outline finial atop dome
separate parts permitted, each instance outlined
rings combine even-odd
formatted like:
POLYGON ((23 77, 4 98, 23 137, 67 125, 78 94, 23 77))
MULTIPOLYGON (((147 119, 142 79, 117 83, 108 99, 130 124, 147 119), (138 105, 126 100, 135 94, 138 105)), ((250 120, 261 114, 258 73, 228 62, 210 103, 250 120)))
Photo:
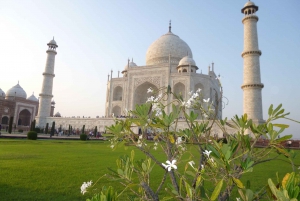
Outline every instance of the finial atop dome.
POLYGON ((169 32, 171 32, 171 19, 169 22, 169 32))

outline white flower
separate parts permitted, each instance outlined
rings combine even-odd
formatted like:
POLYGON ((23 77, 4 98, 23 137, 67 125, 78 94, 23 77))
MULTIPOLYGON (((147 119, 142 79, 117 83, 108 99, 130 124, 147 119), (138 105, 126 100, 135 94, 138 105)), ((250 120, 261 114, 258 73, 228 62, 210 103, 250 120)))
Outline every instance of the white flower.
POLYGON ((157 150, 157 146, 154 146, 153 149, 156 150, 157 150))
POLYGON ((192 97, 194 99, 195 99, 200 95, 198 93, 194 93, 192 97))
POLYGON ((139 139, 142 139, 144 137, 141 135, 140 134, 139 139))
POLYGON ((154 97, 152 96, 148 98, 146 102, 153 102, 154 101, 154 97))
POLYGON ((84 182, 81 187, 80 190, 81 188, 81 193, 84 194, 87 192, 87 188, 92 185, 92 181, 88 181, 90 182, 84 182))
POLYGON ((166 169, 169 171, 171 171, 171 169, 177 169, 177 168, 176 164, 175 166, 176 160, 172 160, 172 161, 171 163, 168 159, 166 162, 167 164, 162 163, 162 164, 165 168, 166 169))
POLYGON ((204 165, 201 165, 201 169, 204 169, 204 165))
POLYGON ((196 92, 199 93, 200 93, 201 89, 199 87, 196 92))
POLYGON ((181 150, 184 151, 187 149, 183 146, 181 146, 181 150))
POLYGON ((209 156, 212 151, 211 151, 206 150, 202 153, 208 156, 206 157, 210 157, 209 156))
POLYGON ((158 116, 162 115, 162 112, 160 108, 156 108, 156 116, 158 116))
POLYGON ((159 94, 157 97, 159 100, 162 96, 162 94, 159 94))
POLYGON ((194 166, 192 166, 196 164, 195 163, 194 161, 189 161, 191 162, 188 162, 191 167, 194 168, 194 166))
POLYGON ((157 146, 159 144, 156 142, 155 141, 154 146, 157 146))
POLYGON ((237 201, 241 201, 241 199, 240 198, 236 198, 237 201))
POLYGON ((184 100, 182 103, 182 106, 185 106, 186 102, 184 100))
POLYGON ((203 99, 203 101, 207 103, 208 101, 209 103, 210 98, 206 99, 203 99))
POLYGON ((150 87, 149 89, 148 87, 147 93, 152 93, 153 91, 154 90, 150 87))
POLYGON ((189 91, 191 92, 188 92, 188 95, 192 95, 193 91, 189 91))
POLYGON ((178 145, 182 143, 182 138, 180 136, 176 139, 176 143, 174 143, 178 145))
POLYGON ((113 145, 109 146, 113 149, 115 145, 111 144, 113 145))

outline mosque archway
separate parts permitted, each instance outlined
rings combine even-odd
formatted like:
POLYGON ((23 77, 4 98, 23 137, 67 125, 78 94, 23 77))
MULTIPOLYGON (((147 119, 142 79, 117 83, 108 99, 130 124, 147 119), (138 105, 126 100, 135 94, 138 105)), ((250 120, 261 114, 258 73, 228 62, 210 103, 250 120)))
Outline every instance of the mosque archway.
POLYGON ((121 115, 121 108, 118 106, 114 106, 112 110, 112 112, 114 115, 116 117, 121 115))
POLYGON ((177 82, 174 86, 174 94, 178 95, 176 96, 180 95, 184 98, 182 99, 185 99, 185 92, 186 94, 185 85, 183 83, 179 82, 178 84, 177 82))
POLYGON ((27 109, 23 109, 19 114, 18 125, 29 126, 31 121, 31 114, 27 109))
POLYGON ((9 118, 6 116, 2 117, 1 125, 2 124, 8 124, 9 118))
POLYGON ((147 82, 144 83, 137 87, 134 93, 133 109, 137 104, 140 105, 146 103, 147 99, 154 94, 152 93, 147 93, 147 90, 151 87, 154 91, 158 91, 158 89, 154 84, 147 82))
POLYGON ((113 101, 121 101, 122 99, 122 95, 123 91, 122 87, 118 86, 114 88, 113 95, 113 101))

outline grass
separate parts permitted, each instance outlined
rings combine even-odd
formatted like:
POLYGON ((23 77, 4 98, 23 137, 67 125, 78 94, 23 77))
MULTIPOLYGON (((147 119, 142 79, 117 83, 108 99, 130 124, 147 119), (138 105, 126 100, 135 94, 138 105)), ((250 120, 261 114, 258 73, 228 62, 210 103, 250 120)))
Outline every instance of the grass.
MULTIPOLYGON (((109 147, 109 142, 97 141, 78 141, 38 140, 34 141, 28 140, 22 140, 0 139, 0 199, 5 200, 84 200, 91 197, 96 191, 87 193, 83 196, 80 192, 80 187, 83 182, 91 180, 95 181, 104 174, 108 172, 107 167, 116 167, 116 160, 120 155, 129 154, 133 147, 119 148, 113 151, 109 147)), ((283 177, 285 173, 292 171, 289 165, 280 161, 271 161, 273 162, 261 164, 255 167, 253 174, 246 174, 242 180, 245 181, 251 178, 253 188, 257 188, 267 183, 267 178, 276 178, 275 172, 279 172, 279 176, 283 177)), ((109 181, 103 178, 95 186, 99 191, 103 185, 107 186, 111 185, 120 192, 121 188, 117 182, 109 181)), ((151 178, 153 181, 158 183, 162 174, 160 168, 154 168, 151 178)), ((165 156, 157 151, 156 155, 160 161, 165 161, 165 156)), ((136 159, 144 157, 140 152, 136 151, 136 159)), ((183 169, 185 164, 180 164, 178 168, 183 169)), ((300 163, 299 157, 295 162, 300 163)))

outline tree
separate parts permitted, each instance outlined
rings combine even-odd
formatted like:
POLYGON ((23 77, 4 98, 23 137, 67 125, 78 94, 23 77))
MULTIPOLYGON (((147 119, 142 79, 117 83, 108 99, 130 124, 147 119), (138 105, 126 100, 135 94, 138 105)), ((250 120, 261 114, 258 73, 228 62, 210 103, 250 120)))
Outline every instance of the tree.
POLYGON ((50 137, 54 136, 55 130, 55 121, 53 121, 50 134, 50 137))
MULTIPOLYGON (((117 180, 121 180, 124 189, 135 193, 137 199, 146 200, 159 200, 161 192, 168 176, 170 183, 166 188, 171 198, 164 198, 175 200, 216 200, 223 201, 228 200, 233 189, 237 188, 243 200, 259 200, 265 195, 266 190, 264 189, 255 193, 240 180, 244 174, 251 174, 257 164, 268 162, 283 154, 291 161, 293 157, 280 145, 284 141, 290 139, 293 135, 280 136, 288 125, 273 122, 274 120, 287 119, 287 115, 281 105, 274 108, 272 104, 269 109, 269 117, 265 123, 257 125, 245 114, 240 117, 236 115, 231 121, 217 119, 217 112, 221 98, 215 103, 203 98, 200 89, 190 96, 189 100, 185 101, 180 94, 174 94, 169 87, 156 97, 150 97, 146 104, 136 105, 136 109, 125 115, 129 118, 116 120, 115 124, 105 128, 115 136, 111 140, 111 148, 124 145, 119 139, 123 139, 133 145, 144 154, 144 158, 136 162, 133 149, 130 156, 123 156, 118 159, 116 169, 110 168, 110 176, 117 180), (155 135, 153 145, 148 145, 145 138, 134 133, 133 128, 139 126, 142 131, 149 130, 155 135), (154 165, 161 169, 161 177, 159 186, 154 186, 149 177, 154 165), (190 161, 184 161, 181 156, 189 154, 187 142, 198 150, 198 156, 190 155, 190 161), (214 139, 212 130, 215 125, 221 129, 225 137, 221 140, 214 139), (265 148, 255 149, 255 144, 262 137, 269 140, 269 144, 265 148), (188 128, 182 129, 178 128, 180 114, 184 115, 184 120, 188 128), (154 152, 159 148, 167 160, 161 162, 154 152), (172 105, 172 112, 166 114, 165 109, 168 105, 172 105), (179 170, 176 165, 182 163, 186 164, 184 168, 179 170), (271 153, 278 156, 274 158, 268 158, 271 153), (229 129, 234 129, 234 134, 229 134, 229 129), (171 102, 170 96, 174 97, 171 102), (202 119, 197 120, 198 116, 202 119), (249 194, 253 195, 250 199, 249 194)), ((290 163, 294 169, 294 164, 290 163)), ((280 194, 273 189, 275 193, 280 194)))
POLYGON ((80 133, 85 134, 85 125, 83 125, 82 130, 82 132, 80 133))
POLYGON ((97 126, 95 126, 94 133, 95 138, 97 135, 97 126))
POLYGON ((9 122, 8 133, 11 134, 12 132, 12 131, 13 117, 10 117, 9 122))
POLYGON ((49 134, 48 133, 49 122, 48 124, 47 122, 45 130, 45 134, 49 134))

